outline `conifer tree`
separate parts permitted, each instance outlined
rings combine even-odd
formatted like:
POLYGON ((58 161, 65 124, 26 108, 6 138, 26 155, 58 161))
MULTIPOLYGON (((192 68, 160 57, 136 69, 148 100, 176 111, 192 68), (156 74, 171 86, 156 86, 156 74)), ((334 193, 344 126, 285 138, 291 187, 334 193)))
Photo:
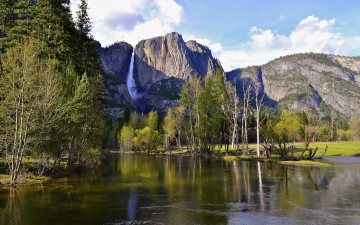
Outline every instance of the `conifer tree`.
POLYGON ((8 33, 10 29, 14 26, 15 16, 14 12, 14 8, 16 1, 14 0, 0 0, 0 53, 5 51, 6 45, 7 41, 8 43, 8 33))
POLYGON ((15 18, 13 22, 14 24, 9 30, 7 34, 8 35, 8 39, 6 44, 4 45, 9 46, 13 46, 20 42, 26 37, 30 36, 32 28, 31 20, 32 20, 34 16, 35 16, 34 11, 35 0, 17 0, 14 6, 14 10, 15 18))

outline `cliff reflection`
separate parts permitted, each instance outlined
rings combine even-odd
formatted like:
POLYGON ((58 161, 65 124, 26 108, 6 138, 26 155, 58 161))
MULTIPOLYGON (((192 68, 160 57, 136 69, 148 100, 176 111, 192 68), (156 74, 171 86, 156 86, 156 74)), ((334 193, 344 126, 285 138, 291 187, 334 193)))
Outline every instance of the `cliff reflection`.
POLYGON ((343 222, 356 223, 360 221, 360 164, 340 164, 330 168, 290 166, 267 162, 235 161, 227 161, 210 158, 175 156, 152 156, 129 154, 113 155, 106 158, 97 171, 85 177, 55 180, 43 187, 36 186, 19 187, 13 191, 9 190, 0 192, 0 212, 2 224, 31 224, 48 224, 49 220, 54 224, 124 224, 133 222, 178 224, 195 223, 207 224, 246 223, 297 223, 305 219, 310 222, 319 223, 328 222, 332 223, 343 222))

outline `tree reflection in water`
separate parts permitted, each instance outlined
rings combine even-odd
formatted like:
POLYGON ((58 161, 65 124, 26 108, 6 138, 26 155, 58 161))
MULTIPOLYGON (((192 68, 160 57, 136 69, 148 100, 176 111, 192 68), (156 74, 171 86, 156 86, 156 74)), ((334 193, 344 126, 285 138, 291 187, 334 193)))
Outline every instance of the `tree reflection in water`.
POLYGON ((169 224, 224 224, 253 223, 257 224, 300 223, 305 220, 309 223, 350 223, 360 224, 360 164, 337 164, 329 168, 284 165, 268 162, 236 161, 226 161, 212 158, 123 154, 106 157, 98 170, 87 176, 70 179, 53 180, 42 188, 36 185, 1 191, 0 196, 2 224, 50 224, 87 224, 162 223, 169 224))

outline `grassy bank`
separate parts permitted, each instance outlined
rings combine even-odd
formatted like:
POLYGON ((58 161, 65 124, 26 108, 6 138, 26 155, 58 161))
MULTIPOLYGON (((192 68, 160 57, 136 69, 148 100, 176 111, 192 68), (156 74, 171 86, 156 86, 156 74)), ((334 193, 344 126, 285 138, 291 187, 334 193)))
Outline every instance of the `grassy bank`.
MULTIPOLYGON (((320 157, 324 152, 327 145, 329 147, 325 156, 350 156, 348 157, 356 156, 360 156, 360 141, 344 141, 342 142, 315 142, 310 144, 309 148, 312 148, 313 150, 317 147, 320 147, 319 148, 315 156, 320 157)), ((300 142, 296 143, 289 143, 288 146, 293 145, 294 145, 295 149, 295 155, 300 156, 301 154, 304 149, 304 144, 300 142)), ((249 144, 249 149, 250 155, 256 155, 256 144, 249 144)), ((263 152, 263 148, 260 144, 260 151, 263 152)), ((221 150, 221 152, 225 152, 224 146, 221 150)), ((234 149, 230 146, 229 150, 233 151, 234 149)), ((273 152, 273 155, 276 156, 276 152, 273 152)), ((240 147, 241 149, 241 144, 240 147)))
MULTIPOLYGON (((22 172, 19 174, 16 186, 44 183, 52 178, 72 177, 85 174, 89 171, 95 166, 97 165, 97 162, 92 162, 88 164, 81 165, 77 164, 70 168, 67 167, 66 158, 63 159, 59 166, 54 166, 54 160, 49 160, 41 176, 37 174, 40 174, 39 165, 39 159, 28 157, 23 157, 22 172)), ((6 165, 1 157, 0 159, 0 188, 5 188, 10 185, 10 181, 11 179, 9 173, 7 172, 6 165)))
MULTIPOLYGON (((28 173, 26 174, 20 174, 18 180, 18 185, 37 184, 43 183, 49 180, 50 178, 51 177, 43 176, 38 176, 28 173)), ((10 175, 6 174, 0 174, 0 185, 5 187, 10 185, 10 179, 11 181, 10 175)))
POLYGON ((280 161, 278 162, 285 165, 289 165, 306 166, 311 166, 328 167, 332 165, 328 163, 319 162, 315 161, 303 160, 301 161, 280 161))
MULTIPOLYGON (((319 148, 315 156, 316 157, 322 156, 325 150, 326 146, 328 146, 327 152, 325 156, 350 156, 348 157, 356 156, 360 156, 360 141, 345 141, 343 142, 319 142, 311 143, 309 148, 316 149, 314 148, 319 147, 319 148)), ((296 143, 289 143, 288 146, 293 145, 295 147, 294 151, 296 156, 300 156, 304 148, 304 144, 300 142, 296 143)), ((182 152, 180 148, 174 148, 171 150, 171 154, 185 154, 190 153, 184 145, 182 152)), ((249 144, 249 152, 251 156, 256 155, 256 144, 249 144)), ((225 151, 225 145, 220 150, 220 146, 217 146, 215 153, 218 154, 223 154, 227 151, 225 151)), ((169 152, 162 148, 160 148, 155 152, 158 154, 169 154, 169 152)), ((229 151, 233 152, 237 149, 229 146, 229 151)), ((261 154, 264 150, 262 145, 260 145, 260 148, 261 154)), ((112 150, 111 152, 115 153, 119 153, 119 150, 112 150)), ((272 155, 276 157, 277 155, 276 150, 272 155)), ((242 145, 239 145, 240 149, 242 148, 242 145)))

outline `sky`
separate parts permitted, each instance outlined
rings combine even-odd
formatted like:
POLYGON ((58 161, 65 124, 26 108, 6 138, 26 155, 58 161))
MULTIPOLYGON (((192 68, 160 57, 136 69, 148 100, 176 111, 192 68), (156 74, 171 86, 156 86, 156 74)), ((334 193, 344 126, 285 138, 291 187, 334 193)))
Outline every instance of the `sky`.
MULTIPOLYGON (((349 56, 360 56, 360 1, 354 0, 204 0, 88 0, 89 12, 93 24, 92 33, 95 39, 99 41, 103 46, 108 46, 118 41, 125 41, 134 46, 141 40, 164 35, 170 32, 176 32, 181 33, 185 41, 194 40, 209 47, 213 55, 220 60, 225 71, 248 66, 261 65, 281 56, 304 52, 314 52, 335 54, 349 56)), ((71 8, 74 16, 76 11, 79 0, 71 0, 71 8)))

